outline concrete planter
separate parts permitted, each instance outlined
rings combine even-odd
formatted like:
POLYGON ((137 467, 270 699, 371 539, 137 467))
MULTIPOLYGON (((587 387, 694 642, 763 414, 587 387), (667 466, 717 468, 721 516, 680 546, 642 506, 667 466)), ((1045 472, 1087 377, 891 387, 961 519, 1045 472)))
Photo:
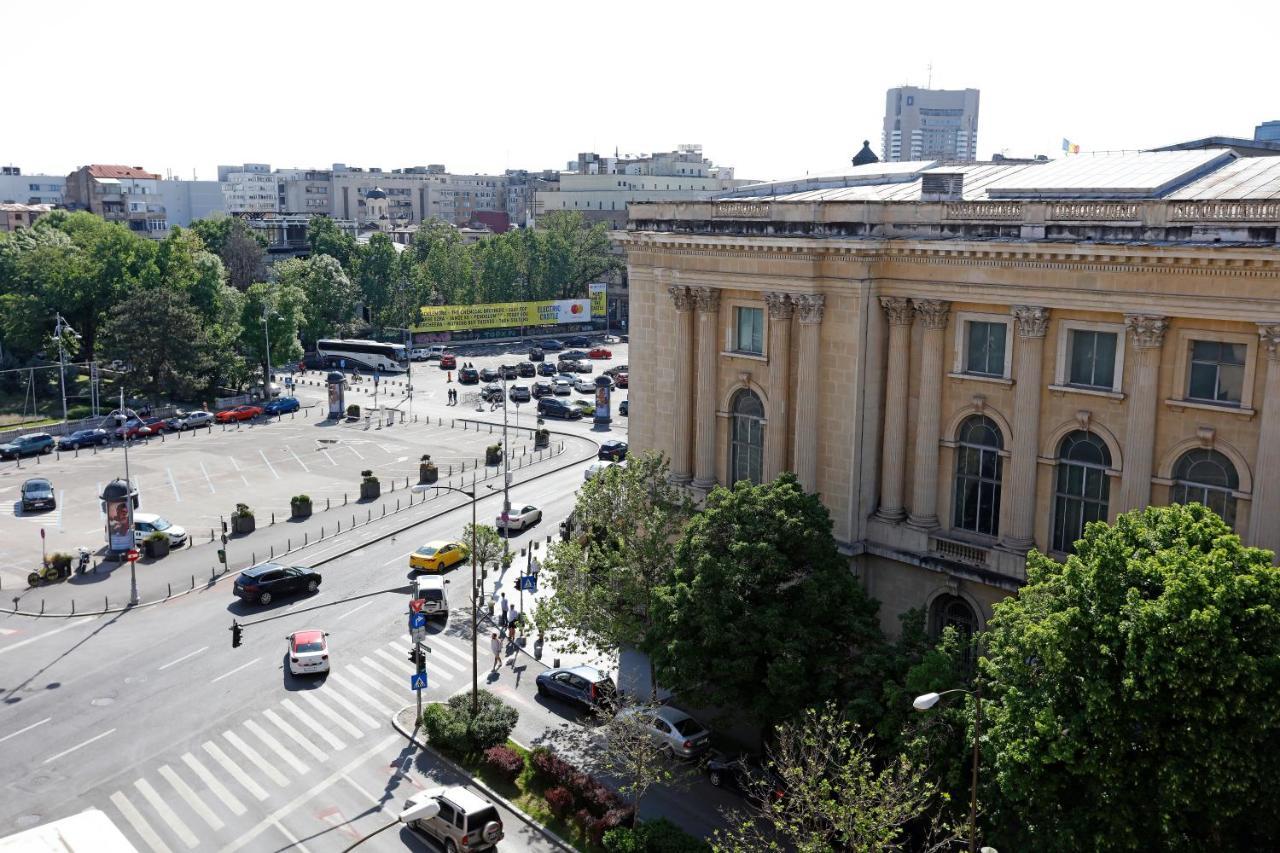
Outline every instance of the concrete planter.
POLYGON ((303 519, 311 517, 313 510, 313 506, 310 501, 304 502, 291 501, 291 518, 296 519, 303 519))
POLYGON ((256 529, 256 521, 254 515, 246 515, 232 516, 231 521, 231 526, 233 534, 243 535, 251 533, 256 529))
POLYGON ((372 500, 380 497, 380 482, 376 479, 365 479, 360 486, 360 500, 372 500))
POLYGON ((501 464, 502 460, 502 454, 501 450, 496 450, 492 448, 486 448, 485 461, 486 466, 496 466, 501 464))
POLYGON ((549 447, 550 437, 550 433, 544 430, 540 430, 535 433, 534 440, 534 445, 535 449, 543 449, 549 447))
POLYGON ((153 540, 149 539, 143 541, 143 549, 146 556, 153 559, 163 558, 168 555, 170 551, 170 543, 167 537, 166 538, 153 540))
POLYGON ((432 463, 422 463, 420 466, 420 483, 425 484, 432 484, 438 481, 438 467, 432 463))

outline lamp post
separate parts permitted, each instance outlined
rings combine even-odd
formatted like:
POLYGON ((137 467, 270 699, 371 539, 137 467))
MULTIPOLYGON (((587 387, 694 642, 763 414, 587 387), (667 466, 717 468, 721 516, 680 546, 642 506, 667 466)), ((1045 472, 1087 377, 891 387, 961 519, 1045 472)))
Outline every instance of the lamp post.
POLYGON ((73 330, 60 313, 56 313, 55 337, 59 351, 60 383, 63 417, 63 435, 67 433, 68 425, 68 414, 65 385, 65 373, 66 367, 64 343, 63 337, 65 332, 69 330, 79 339, 80 335, 73 330))
MULTIPOLYGON (((128 512, 129 523, 128 527, 131 534, 136 538, 134 522, 133 485, 130 477, 128 457, 129 438, 127 432, 122 441, 125 472, 125 480, 127 488, 126 501, 128 512)), ((136 578, 136 561, 130 559, 130 606, 137 606, 140 602, 136 578)), ((123 389, 120 389, 120 410, 126 417, 126 423, 132 412, 125 409, 123 389)))
MULTIPOLYGON (((503 428, 502 437, 503 483, 503 518, 505 523, 509 518, 511 506, 509 499, 509 478, 508 423, 507 419, 509 396, 506 376, 504 371, 502 375, 503 391, 503 428)), ((509 546, 509 528, 504 522, 503 533, 503 560, 505 569, 509 546)))
POLYGON ((271 362, 269 336, 268 309, 264 306, 262 318, 262 322, 264 329, 265 355, 265 361, 266 373, 264 379, 264 400, 271 401, 271 362))
POLYGON ((471 568, 472 578, 471 601, 472 657, 472 714, 478 713, 478 622, 479 600, 476 555, 476 506, 478 498, 474 473, 470 491, 459 487, 432 485, 424 485, 414 488, 425 491, 427 488, 457 492, 470 498, 472 514, 471 533, 471 568))
MULTIPOLYGON (((982 686, 981 681, 977 680, 973 691, 957 688, 944 691, 940 693, 932 692, 918 696, 913 702, 913 707, 918 711, 930 710, 944 696, 957 693, 973 696, 975 702, 974 733, 972 748, 971 793, 969 824, 969 840, 968 847, 969 853, 978 853, 977 842, 976 817, 979 764, 979 748, 982 716, 981 716, 982 686)), ((983 848, 984 852, 990 848, 983 848)))

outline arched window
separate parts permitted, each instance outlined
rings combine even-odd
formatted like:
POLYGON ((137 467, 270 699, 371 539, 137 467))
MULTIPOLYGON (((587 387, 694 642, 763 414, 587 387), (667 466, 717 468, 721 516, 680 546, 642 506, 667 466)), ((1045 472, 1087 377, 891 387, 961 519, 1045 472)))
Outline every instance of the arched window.
POLYGON ((744 479, 754 484, 760 484, 763 476, 764 408, 760 398, 751 390, 743 389, 734 396, 731 408, 730 484, 744 479))
POLYGON ((961 425, 957 437, 953 527, 990 536, 998 536, 1001 493, 1002 461, 999 452, 1003 447, 1002 435, 998 427, 991 419, 981 415, 976 415, 966 419, 961 425))
POLYGON ((1085 524, 1092 521, 1106 521, 1108 517, 1109 495, 1109 478, 1106 471, 1111 465, 1110 451, 1100 437, 1091 432, 1076 430, 1064 437, 1059 448, 1055 485, 1055 498, 1051 548, 1060 552, 1072 552, 1075 542, 1083 536, 1085 524))
POLYGON ((1174 484, 1171 491, 1171 502, 1177 504, 1197 502, 1215 511, 1229 526, 1234 527, 1236 511, 1236 500, 1233 493, 1239 489, 1239 478, 1235 467, 1225 455, 1212 449, 1201 448, 1189 451, 1179 458, 1173 470, 1174 484))
POLYGON ((967 601, 959 596, 946 594, 936 597, 930 608, 930 635, 936 638, 941 635, 945 628, 953 627, 965 640, 977 631, 978 625, 976 615, 967 601))

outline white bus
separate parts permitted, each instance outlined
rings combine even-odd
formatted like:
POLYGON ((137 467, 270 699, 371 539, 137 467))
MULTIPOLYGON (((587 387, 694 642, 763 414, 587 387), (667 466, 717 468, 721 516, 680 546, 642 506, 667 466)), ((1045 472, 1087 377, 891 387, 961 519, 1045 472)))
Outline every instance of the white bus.
POLYGON ((400 344, 382 343, 366 340, 335 339, 337 340, 318 340, 317 345, 317 353, 329 366, 340 367, 340 363, 345 361, 346 368, 361 368, 371 371, 376 370, 382 373, 403 373, 409 369, 409 360, 404 346, 400 344))

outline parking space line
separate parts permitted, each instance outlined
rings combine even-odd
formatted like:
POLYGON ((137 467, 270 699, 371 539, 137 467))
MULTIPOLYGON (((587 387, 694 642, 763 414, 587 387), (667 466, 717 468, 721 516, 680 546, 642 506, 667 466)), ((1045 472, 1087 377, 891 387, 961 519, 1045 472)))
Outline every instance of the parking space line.
POLYGON ((163 765, 158 768, 158 772, 205 822, 210 828, 215 830, 222 829, 224 825, 223 821, 205 804, 191 787, 168 765, 163 765))
POLYGON ((109 798, 119 811, 138 834, 155 853, 171 853, 170 849, 122 792, 118 791, 111 794, 109 798))
POLYGON ((338 464, 332 456, 327 449, 321 451, 329 460, 334 467, 338 466, 338 464))
POLYGON ((352 445, 346 445, 346 447, 352 451, 359 459, 363 460, 364 456, 352 445))
POLYGON ((205 741, 202 746, 222 767, 259 801, 265 801, 269 795, 263 788, 236 764, 212 741, 205 741))
POLYGON ((293 457, 303 469, 305 472, 309 473, 309 469, 307 465, 298 457, 296 453, 290 445, 288 449, 290 453, 293 457))
POLYGON ((216 493, 216 490, 213 484, 210 476, 202 460, 200 461, 199 466, 205 478, 211 493, 216 493))
POLYGON ((65 493, 65 489, 59 491, 57 503, 57 527, 59 532, 65 532, 64 521, 65 493))
POLYGON ((166 467, 166 471, 176 502, 180 502, 182 501, 176 482, 176 480, 173 475, 170 467, 166 467))
MULTIPOLYGON (((99 500, 99 511, 100 521, 105 522, 105 510, 104 506, 105 502, 99 500)), ((95 495, 102 495, 102 485, 100 481, 96 483, 96 487, 95 495)))
POLYGON ((244 805, 206 768, 198 761, 192 753, 188 752, 183 754, 182 759, 187 765, 200 779, 209 790, 223 802, 234 815, 241 816, 247 811, 244 805))
POLYGON ((259 452, 262 459, 276 479, 280 479, 280 475, 276 471, 265 454, 264 450, 260 448, 259 452))

